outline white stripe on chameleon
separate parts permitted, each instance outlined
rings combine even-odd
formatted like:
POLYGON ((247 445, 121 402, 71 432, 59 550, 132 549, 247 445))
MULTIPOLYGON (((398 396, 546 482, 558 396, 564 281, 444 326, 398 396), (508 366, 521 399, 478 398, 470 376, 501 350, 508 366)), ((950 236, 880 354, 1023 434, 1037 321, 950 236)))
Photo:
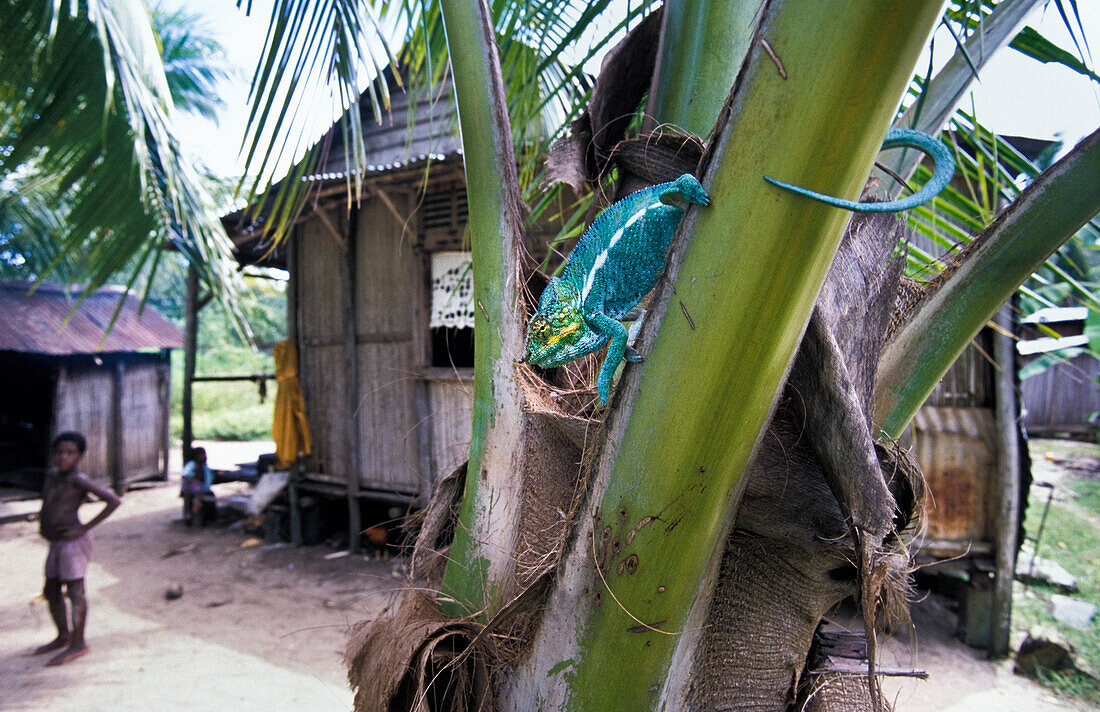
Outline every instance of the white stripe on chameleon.
POLYGON ((624 223, 612 236, 607 246, 595 259, 586 278, 581 294, 581 304, 585 301, 594 284, 595 275, 606 262, 609 250, 614 247, 624 234, 626 229, 642 218, 648 210, 660 207, 664 205, 659 199, 653 203, 643 206, 630 215, 624 223))

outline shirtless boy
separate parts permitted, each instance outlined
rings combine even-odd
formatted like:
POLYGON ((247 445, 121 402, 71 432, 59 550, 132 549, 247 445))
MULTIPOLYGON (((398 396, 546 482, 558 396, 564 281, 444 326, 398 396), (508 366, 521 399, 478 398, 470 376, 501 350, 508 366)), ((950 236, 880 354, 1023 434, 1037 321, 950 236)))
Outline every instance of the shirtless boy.
POLYGON ((103 521, 122 503, 115 493, 85 476, 78 467, 87 447, 83 435, 73 432, 64 432, 56 436, 51 445, 52 469, 47 473, 40 516, 40 534, 50 542, 46 561, 44 594, 59 635, 54 640, 35 649, 35 655, 61 650, 45 664, 52 666, 62 665, 86 654, 89 650, 84 638, 88 606, 85 591, 84 578, 93 545, 88 531, 103 521), (77 511, 89 492, 105 502, 104 508, 85 525, 80 522, 77 511), (71 629, 62 590, 63 586, 71 604, 71 629))

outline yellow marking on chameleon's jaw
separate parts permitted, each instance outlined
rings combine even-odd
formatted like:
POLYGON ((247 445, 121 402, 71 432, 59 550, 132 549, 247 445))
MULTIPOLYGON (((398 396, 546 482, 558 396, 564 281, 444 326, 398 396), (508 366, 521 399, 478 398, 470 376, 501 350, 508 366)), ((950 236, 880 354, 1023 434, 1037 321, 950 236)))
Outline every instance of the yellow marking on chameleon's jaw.
POLYGON ((556 333, 547 338, 545 343, 546 347, 552 347, 567 336, 574 333, 579 330, 580 326, 579 321, 573 321, 567 326, 563 328, 556 333))

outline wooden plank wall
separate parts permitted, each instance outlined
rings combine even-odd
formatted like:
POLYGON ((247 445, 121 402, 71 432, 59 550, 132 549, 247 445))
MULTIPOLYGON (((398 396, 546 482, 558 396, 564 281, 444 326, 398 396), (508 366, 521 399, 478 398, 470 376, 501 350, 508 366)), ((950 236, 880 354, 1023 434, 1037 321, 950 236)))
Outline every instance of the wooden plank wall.
POLYGON ((1023 422, 1029 432, 1051 434, 1061 432, 1084 432, 1095 425, 1088 422, 1089 415, 1100 410, 1100 362, 1085 353, 1059 364, 1021 382, 1021 401, 1025 410, 1023 422))
POLYGON ((103 368, 62 367, 59 372, 55 399, 53 434, 65 431, 79 431, 87 438, 88 447, 80 467, 88 476, 104 485, 110 486, 112 482, 109 459, 110 454, 111 414, 113 387, 113 366, 103 368))
MULTIPOLYGON (((418 196, 413 188, 383 184, 384 199, 376 193, 360 203, 355 258, 355 294, 357 392, 349 393, 343 321, 345 246, 350 222, 341 206, 329 208, 325 220, 315 214, 299 225, 295 246, 297 317, 301 381, 315 447, 305 469, 307 479, 346 486, 351 475, 347 420, 353 419, 359 450, 358 489, 411 496, 427 494, 424 487, 465 460, 471 424, 471 385, 452 372, 428 368, 428 261, 419 223, 418 196)), ((460 240, 462 225, 451 229, 460 240)), ((442 191, 456 190, 450 183, 442 191)))
POLYGON ((122 372, 121 414, 122 474, 127 482, 159 476, 162 471, 163 430, 165 426, 168 403, 163 401, 162 383, 166 366, 151 362, 128 364, 122 372))
POLYGON ((359 479, 360 487, 417 495, 421 487, 419 449, 414 393, 422 361, 417 351, 417 310, 423 279, 419 261, 413 250, 416 236, 415 223, 408 220, 415 204, 413 193, 387 185, 386 200, 375 197, 363 202, 360 210, 356 278, 356 335, 359 392, 356 396, 356 416, 358 420, 361 471, 359 479))
POLYGON ((468 459, 472 419, 473 380, 456 378, 450 379, 438 379, 429 381, 430 427, 432 442, 432 457, 437 477, 448 474, 468 459))
POLYGON ((121 359, 104 357, 102 366, 62 366, 59 372, 55 399, 54 434, 71 429, 83 433, 89 445, 81 466, 85 473, 97 481, 111 486, 117 474, 120 485, 139 480, 162 476, 166 458, 164 433, 168 416, 168 365, 156 357, 148 359, 127 357, 121 359), (115 394, 115 368, 121 375, 119 399, 120 408, 118 442, 120 450, 117 466, 111 462, 114 417, 112 411, 115 394))
MULTIPOLYGON (((319 217, 313 216, 299 226, 295 242, 298 275, 297 288, 300 381, 305 397, 314 450, 305 466, 311 478, 343 485, 346 481, 345 464, 348 458, 346 419, 349 415, 342 317, 343 270, 339 268, 345 258, 345 248, 319 217)), ((348 221, 342 210, 329 212, 331 222, 341 235, 346 235, 348 221)))

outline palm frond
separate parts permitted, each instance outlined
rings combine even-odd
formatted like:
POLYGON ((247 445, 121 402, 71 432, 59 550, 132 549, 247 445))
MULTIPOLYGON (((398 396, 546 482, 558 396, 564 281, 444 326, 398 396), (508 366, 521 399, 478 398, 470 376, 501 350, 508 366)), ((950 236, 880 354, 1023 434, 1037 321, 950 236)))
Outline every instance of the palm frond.
POLYGON ((148 14, 138 0, 94 1, 79 4, 15 1, 0 8, 0 23, 7 35, 0 62, 0 122, 5 150, 0 155, 0 178, 28 168, 53 177, 55 195, 68 206, 60 248, 46 274, 70 257, 81 256, 88 293, 127 267, 129 277, 156 264, 158 252, 171 244, 200 268, 211 291, 229 304, 236 280, 229 243, 198 175, 182 156, 170 129, 173 104, 148 14))
POLYGON ((226 68, 225 53, 220 43, 210 38, 209 31, 202 18, 181 8, 171 13, 153 10, 152 17, 161 47, 161 53, 167 85, 177 110, 184 111, 214 120, 225 104, 218 90, 218 83, 230 77, 230 73, 226 68))

